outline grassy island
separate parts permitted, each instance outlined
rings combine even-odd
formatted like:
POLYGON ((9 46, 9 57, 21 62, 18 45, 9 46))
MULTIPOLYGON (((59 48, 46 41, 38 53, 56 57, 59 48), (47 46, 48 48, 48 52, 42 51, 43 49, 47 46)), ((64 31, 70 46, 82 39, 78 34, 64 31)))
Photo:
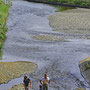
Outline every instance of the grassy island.
POLYGON ((86 6, 90 6, 90 0, 47 0, 50 2, 58 2, 63 4, 74 5, 86 6))
POLYGON ((6 36, 5 35, 7 30, 6 26, 6 22, 8 14, 9 8, 10 6, 6 4, 1 0, 0 1, 0 59, 1 57, 1 51, 3 43, 3 41, 4 41, 6 36))

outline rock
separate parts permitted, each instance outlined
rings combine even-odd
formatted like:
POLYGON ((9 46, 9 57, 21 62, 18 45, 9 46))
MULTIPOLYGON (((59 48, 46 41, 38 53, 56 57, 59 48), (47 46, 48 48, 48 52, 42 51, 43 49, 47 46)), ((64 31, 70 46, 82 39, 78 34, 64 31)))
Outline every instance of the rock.
POLYGON ((90 57, 87 58, 79 62, 79 66, 81 74, 88 83, 90 86, 90 57))

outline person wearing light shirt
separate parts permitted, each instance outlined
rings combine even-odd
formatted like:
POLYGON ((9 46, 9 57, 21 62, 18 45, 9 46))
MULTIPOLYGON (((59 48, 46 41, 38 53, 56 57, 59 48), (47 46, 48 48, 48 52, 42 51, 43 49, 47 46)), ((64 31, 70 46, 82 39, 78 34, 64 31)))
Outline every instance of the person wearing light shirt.
POLYGON ((41 78, 40 82, 43 88, 43 90, 48 90, 48 86, 50 83, 50 78, 46 76, 48 75, 46 74, 43 75, 45 76, 41 78))

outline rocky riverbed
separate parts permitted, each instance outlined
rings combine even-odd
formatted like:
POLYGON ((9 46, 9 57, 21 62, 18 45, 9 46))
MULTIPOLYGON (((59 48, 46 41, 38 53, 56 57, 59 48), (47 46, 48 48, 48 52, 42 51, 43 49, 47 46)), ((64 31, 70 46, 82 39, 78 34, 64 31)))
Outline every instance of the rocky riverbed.
MULTIPOLYGON (((57 17, 53 18, 55 16, 49 16, 54 14, 56 9, 54 7, 46 5, 47 4, 40 4, 32 3, 25 1, 13 1, 12 7, 10 8, 9 15, 7 23, 8 32, 7 33, 7 39, 5 42, 3 50, 3 58, 2 62, 19 61, 30 61, 36 63, 38 66, 38 68, 34 73, 30 74, 31 79, 32 83, 32 90, 37 90, 40 83, 39 82, 40 79, 46 72, 51 79, 51 83, 49 86, 49 90, 72 90, 76 88, 86 88, 89 86, 88 85, 83 78, 80 73, 79 67, 78 66, 78 62, 87 57, 90 55, 90 40, 86 38, 77 38, 80 36, 85 36, 84 33, 80 34, 72 33, 68 30, 68 33, 62 32, 58 32, 55 30, 55 26, 58 20, 54 21, 57 17), (52 23, 55 23, 54 27, 52 23), (50 27, 49 24, 52 26, 53 26, 53 27, 50 27), (48 21, 48 16, 50 18, 48 21)), ((67 15, 69 15, 67 11, 65 12, 66 11, 58 13, 56 13, 58 18, 60 22, 61 13, 63 20, 65 18, 63 21, 63 23, 68 19, 67 17, 70 17, 67 15), (63 16, 64 13, 66 13, 66 16, 66 17, 64 17, 63 16), (60 17, 59 15, 60 13, 60 17)), ((74 12, 74 16, 77 15, 75 10, 74 12)), ((85 23, 81 21, 82 25, 85 23)), ((57 25, 59 26, 57 27, 61 27, 61 25, 57 25)), ((68 21, 66 25, 68 26, 68 21)), ((62 26, 64 29, 64 24, 62 26)), ((88 34, 90 34, 88 29, 88 34)), ((73 18, 71 15, 70 18, 72 18, 73 18)), ((87 17, 87 13, 85 16, 87 17)), ((73 21, 74 23, 74 20, 72 19, 73 21)), ((71 26, 71 21, 70 24, 71 26)))

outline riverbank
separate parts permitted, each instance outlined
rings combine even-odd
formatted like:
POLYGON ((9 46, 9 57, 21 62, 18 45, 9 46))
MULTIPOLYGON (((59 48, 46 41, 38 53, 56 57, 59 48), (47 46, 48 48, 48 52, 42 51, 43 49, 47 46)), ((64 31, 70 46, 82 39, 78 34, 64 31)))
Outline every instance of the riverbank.
POLYGON ((24 74, 28 73, 32 73, 36 70, 37 66, 37 65, 31 62, 22 61, 18 62, 20 61, 16 62, 0 62, 0 78, 1 76, 0 80, 0 84, 5 83, 6 83, 12 79, 19 77, 24 74))
POLYGON ((63 1, 65 0, 61 1, 53 0, 47 0, 49 1, 45 0, 41 1, 43 0, 26 0, 31 2, 40 3, 48 4, 51 5, 49 4, 53 5, 57 5, 69 7, 76 8, 76 7, 81 8, 86 8, 90 9, 90 2, 88 1, 81 0, 79 1, 80 0, 76 1, 73 0, 69 1, 68 0, 66 1, 67 0, 63 1))
POLYGON ((1 1, 3 0, 0 0, 0 59, 2 57, 1 50, 3 46, 3 41, 5 40, 7 28, 6 27, 6 23, 8 15, 9 7, 9 5, 7 5, 3 2, 1 1))

